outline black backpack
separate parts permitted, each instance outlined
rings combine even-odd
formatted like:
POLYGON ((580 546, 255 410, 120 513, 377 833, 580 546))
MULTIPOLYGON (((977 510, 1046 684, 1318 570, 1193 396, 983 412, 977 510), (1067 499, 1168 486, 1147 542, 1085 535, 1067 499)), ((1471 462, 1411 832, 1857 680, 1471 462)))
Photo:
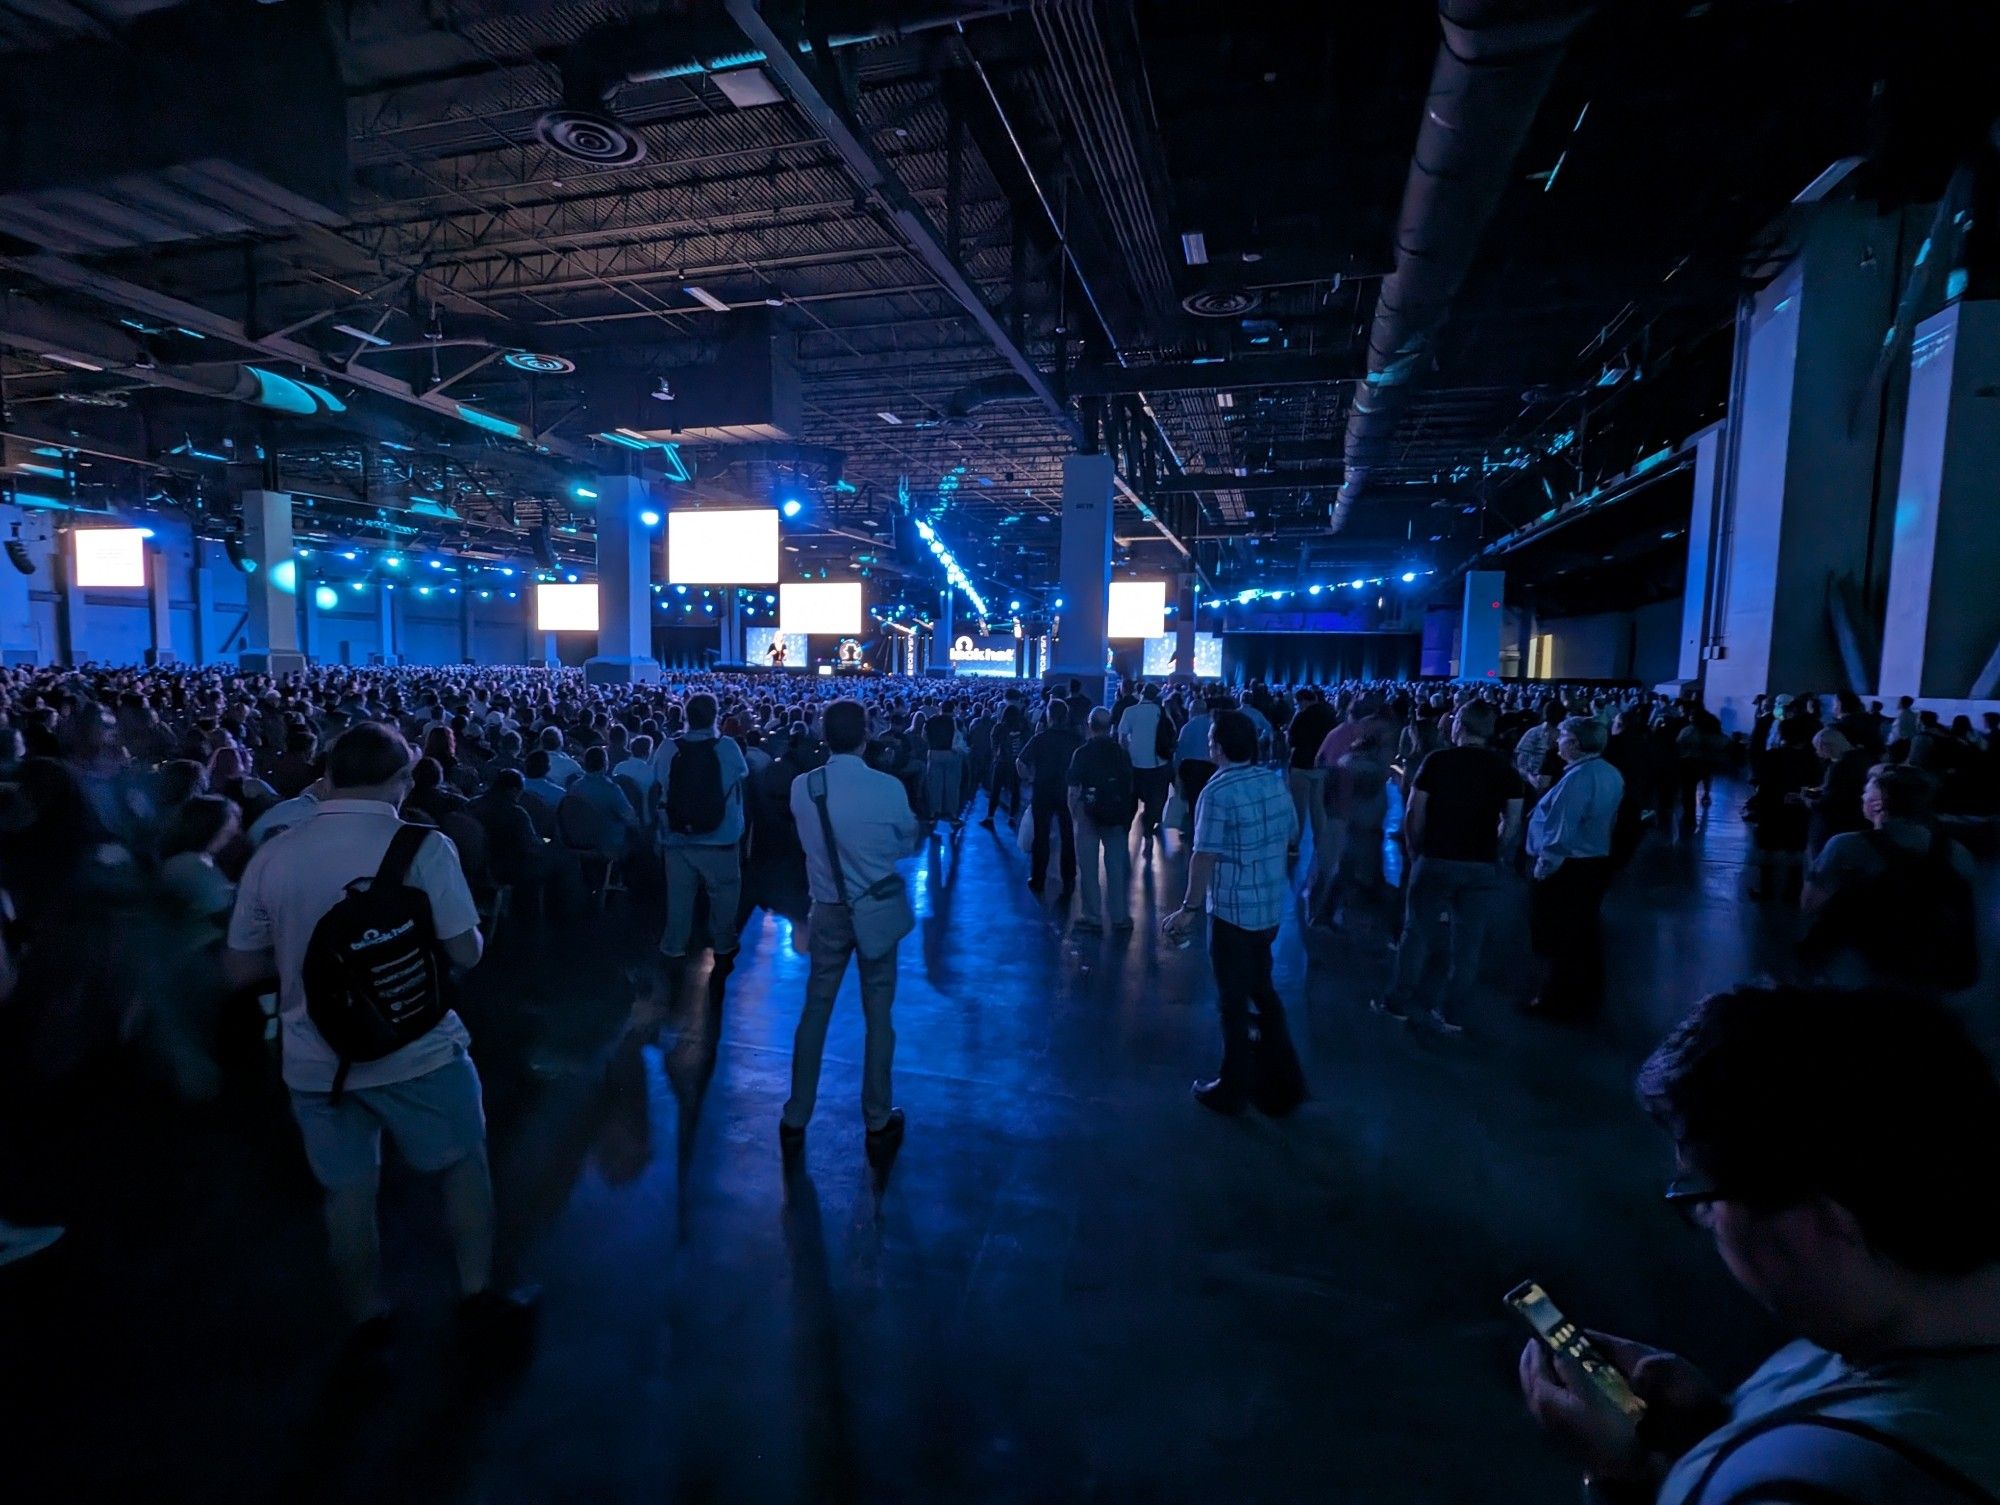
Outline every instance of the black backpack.
POLYGON ((339 1099, 350 1064, 378 1060, 426 1035, 444 1020, 452 1005, 450 973, 440 951, 429 894, 405 881, 412 861, 434 827, 400 824, 375 875, 346 884, 345 894, 315 925, 303 959, 302 976, 308 1018, 340 1058, 332 1093, 339 1099))
POLYGON ((690 739, 676 738, 676 753, 670 765, 665 807, 668 830, 681 836, 701 836, 715 832, 723 823, 728 813, 717 738, 690 739))
POLYGON ((1875 830, 1859 833, 1878 854, 1883 871, 1838 889, 1814 918, 1800 949, 1814 962, 1851 949, 1879 977, 1953 992, 1973 985, 1979 978, 1978 925, 1973 889, 1950 862, 1950 838, 1934 832, 1928 851, 1916 854, 1875 830))
POLYGON ((1108 759, 1103 770, 1095 780, 1082 786, 1084 814, 1096 825, 1121 828, 1129 826, 1139 808, 1132 765, 1121 749, 1116 749, 1118 756, 1108 759))
POLYGON ((1159 708, 1159 714, 1156 726, 1154 753, 1157 758, 1164 761, 1170 761, 1176 749, 1178 737, 1178 731, 1162 704, 1159 708))

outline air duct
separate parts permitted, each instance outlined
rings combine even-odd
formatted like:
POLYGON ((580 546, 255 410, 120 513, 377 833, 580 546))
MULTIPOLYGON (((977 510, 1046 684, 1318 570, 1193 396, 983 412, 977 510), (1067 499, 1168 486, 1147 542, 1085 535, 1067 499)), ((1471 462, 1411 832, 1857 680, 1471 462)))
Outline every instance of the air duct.
POLYGON ((948 399, 945 411, 948 419, 963 421, 970 418, 978 409, 994 403, 1032 402, 1039 400, 1024 378, 1010 371, 975 380, 959 389, 948 399))
POLYGON ((1440 40, 1396 229, 1394 270, 1381 287, 1370 339, 1366 375, 1359 384, 1347 425, 1344 480, 1335 502, 1330 526, 1337 531, 1388 450, 1415 386, 1432 360, 1437 340, 1569 41, 1587 13, 1587 4, 1526 0, 1439 0, 1440 40))

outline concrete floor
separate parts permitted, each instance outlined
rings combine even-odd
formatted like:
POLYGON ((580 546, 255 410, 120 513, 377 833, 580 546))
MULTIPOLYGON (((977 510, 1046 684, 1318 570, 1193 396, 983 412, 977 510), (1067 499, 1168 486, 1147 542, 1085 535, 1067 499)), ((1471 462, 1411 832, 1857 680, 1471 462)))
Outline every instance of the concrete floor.
POLYGON ((393 1169, 385 1204, 396 1291, 414 1316, 390 1391, 360 1405, 332 1400, 323 1383, 339 1327, 310 1188, 280 1099, 254 1092, 190 1115, 108 1083, 34 1154, 39 1169, 72 1178, 73 1229, 59 1253, 0 1272, 0 1444, 23 1499, 479 1501, 486 1505, 645 1501, 1538 1501, 1568 1497, 1574 1478, 1521 1420, 1511 1375, 1521 1336, 1499 1297, 1529 1275, 1590 1324, 1676 1344, 1723 1376, 1742 1372, 1774 1335, 1657 1197, 1671 1157, 1631 1103, 1631 1068, 1689 1000, 1757 969, 1783 924, 1736 898, 1743 831, 1720 793, 1713 827, 1680 846, 1651 841, 1612 898, 1613 1004, 1601 1027, 1572 1031, 1516 1017, 1506 999, 1528 989, 1521 925, 1501 926, 1469 1040, 1439 1044, 1366 1013, 1390 960, 1380 936, 1282 933, 1278 973, 1316 1096, 1291 1122, 1216 1120, 1185 1095, 1217 1051, 1205 951, 1174 952, 1152 938, 1156 910, 1182 889, 1179 849, 1141 869, 1135 938, 1072 937, 1025 889, 1025 860, 1005 837, 973 827, 915 868, 920 929, 902 948, 896 1089, 911 1129, 894 1163, 871 1168, 862 1154, 854 982, 842 996, 803 1174, 783 1174, 774 1133, 805 970, 785 919, 760 910, 718 1015, 708 1012, 698 968, 676 999, 627 980, 657 935, 657 912, 643 897, 551 938, 504 934, 470 992, 511 1264, 545 1289, 538 1347, 524 1374, 504 1380, 459 1368, 444 1339, 451 1280, 430 1187, 393 1169), (635 1001, 657 1027, 629 1034, 635 1001))

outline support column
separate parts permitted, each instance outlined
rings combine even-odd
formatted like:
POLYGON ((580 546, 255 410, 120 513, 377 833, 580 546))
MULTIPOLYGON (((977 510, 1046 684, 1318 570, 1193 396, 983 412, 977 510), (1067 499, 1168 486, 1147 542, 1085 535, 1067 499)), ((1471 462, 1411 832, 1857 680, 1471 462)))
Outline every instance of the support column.
POLYGON ((1992 395, 2000 384, 2000 303, 1957 303, 1917 326, 1911 352, 1911 368, 1878 690, 1886 698, 1907 695, 1929 699, 1991 699, 2000 684, 2000 593, 1993 589, 2000 562, 2000 521, 1993 509, 1992 479, 2000 470, 2000 416, 1992 395))
POLYGON ((1932 210, 1921 205, 1883 217, 1859 202, 1816 205, 1791 262, 1770 283, 1745 299, 1739 315, 1713 559, 1703 698, 1729 732, 1750 727, 1753 696, 1763 692, 1874 691, 1881 673, 1880 638, 1866 605, 1887 591, 1893 505, 1885 493, 1899 470, 1908 367, 1891 365, 1878 388, 1875 377, 1906 276, 1922 248, 1932 210))
POLYGON ((1723 459, 1726 424, 1714 424, 1696 437, 1692 508, 1687 533, 1688 548, 1677 676, 1683 684, 1699 685, 1703 678, 1709 626, 1714 606, 1715 554, 1719 543, 1724 474, 1723 459))
POLYGON ((1093 698, 1101 703, 1106 677, 1108 603, 1113 541, 1113 460, 1106 454, 1078 454, 1064 458, 1063 503, 1060 559, 1061 631, 1052 657, 1049 678, 1079 678, 1093 698))
POLYGON ((1471 571, 1466 576, 1463 603, 1458 678, 1462 681, 1498 681, 1500 674, 1501 645, 1505 611, 1505 573, 1500 571, 1471 571))
POLYGON ((459 591, 459 620, 458 625, 460 662, 471 662, 473 658, 471 613, 473 597, 469 588, 461 587, 459 591))
POLYGON ((742 664, 746 661, 744 632, 742 623, 740 589, 729 588, 725 590, 724 607, 721 619, 721 639, 718 663, 722 665, 742 664))
POLYGON ((393 665, 399 662, 396 646, 396 620, 395 605, 398 594, 385 582, 377 594, 379 619, 380 656, 384 665, 393 665))
POLYGON ((1197 578, 1193 573, 1181 573, 1176 581, 1175 644, 1174 676, 1193 682, 1196 678, 1196 639, 1198 631, 1198 615, 1199 597, 1195 589, 1197 578))
POLYGON ((600 625, 597 654, 585 663, 586 680, 591 683, 651 682, 660 679, 660 666, 651 654, 651 560, 653 535, 639 517, 649 505, 645 483, 637 476, 616 475, 597 477, 597 549, 600 625))
POLYGON ((146 550, 150 625, 150 664, 171 663, 176 657, 173 646, 171 607, 172 563, 168 550, 155 545, 146 550))
POLYGON ((937 651, 933 653, 932 667, 942 669, 946 674, 952 673, 951 647, 955 639, 954 615, 955 591, 948 583, 942 591, 936 633, 937 651))
POLYGON ((205 664, 209 629, 208 621, 209 599, 212 587, 209 567, 203 561, 203 541, 197 537, 193 542, 192 596, 194 620, 192 642, 193 662, 198 665, 205 664))
POLYGON ((241 493, 245 551, 255 567, 244 580, 248 610, 241 664, 246 672, 280 675, 303 672, 305 666, 298 630, 298 569, 293 550, 291 494, 254 488, 241 493))

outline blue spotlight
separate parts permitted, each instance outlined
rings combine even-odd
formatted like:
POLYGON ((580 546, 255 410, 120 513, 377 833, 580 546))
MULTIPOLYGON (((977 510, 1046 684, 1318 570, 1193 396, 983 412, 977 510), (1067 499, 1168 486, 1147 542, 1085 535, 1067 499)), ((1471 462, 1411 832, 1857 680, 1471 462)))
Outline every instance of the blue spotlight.
POLYGON ((787 519, 796 518, 803 510, 803 503, 795 498, 787 498, 781 504, 780 510, 783 517, 787 519))
POLYGON ((576 484, 571 487, 573 498, 584 501, 594 501, 598 499, 599 493, 586 485, 576 484))
POLYGON ((661 514, 654 509, 644 509, 639 515, 641 523, 648 528, 658 527, 661 522, 661 514))

